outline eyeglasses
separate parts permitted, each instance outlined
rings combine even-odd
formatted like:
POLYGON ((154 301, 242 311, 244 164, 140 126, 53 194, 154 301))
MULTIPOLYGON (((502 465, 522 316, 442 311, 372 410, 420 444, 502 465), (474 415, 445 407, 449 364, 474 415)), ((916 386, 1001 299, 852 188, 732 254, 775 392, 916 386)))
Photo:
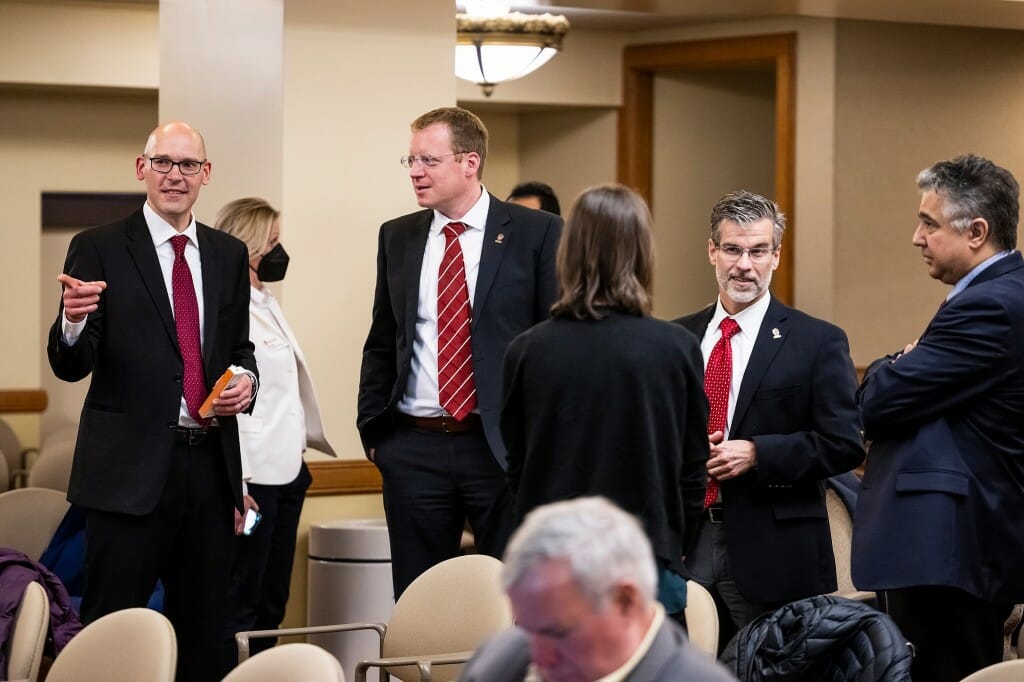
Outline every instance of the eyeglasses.
POLYGON ((778 248, 760 247, 745 249, 735 245, 727 244, 726 245, 716 244, 716 248, 729 260, 738 260, 745 254, 749 255, 751 262, 762 262, 770 258, 778 248))
POLYGON ((162 157, 143 157, 149 160, 151 168, 155 171, 164 174, 169 174, 176 165, 182 175, 194 175, 200 173, 206 160, 201 161, 193 160, 184 160, 179 162, 175 162, 168 158, 162 157))
POLYGON ((400 158, 401 165, 407 168, 413 168, 417 162, 428 168, 433 168, 438 166, 443 158, 451 156, 459 156, 466 152, 452 152, 454 153, 444 154, 438 156, 424 155, 419 156, 413 155, 404 156, 400 158))

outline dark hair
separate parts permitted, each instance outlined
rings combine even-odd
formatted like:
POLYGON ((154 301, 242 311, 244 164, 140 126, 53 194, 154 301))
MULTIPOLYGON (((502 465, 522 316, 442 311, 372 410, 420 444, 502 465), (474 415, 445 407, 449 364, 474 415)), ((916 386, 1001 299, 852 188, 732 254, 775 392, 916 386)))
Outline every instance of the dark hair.
POLYGON ((645 202, 637 193, 622 185, 606 184, 585 189, 577 198, 571 210, 557 252, 556 265, 561 294, 551 310, 553 316, 581 319, 602 319, 612 310, 639 315, 650 314, 652 302, 653 243, 650 212, 645 202))
POLYGON ((559 201, 553 190, 548 184, 537 181, 530 181, 521 183, 515 186, 510 193, 507 200, 526 197, 537 197, 540 203, 540 209, 561 216, 559 201))
POLYGON ((772 247, 777 249, 781 244, 782 238, 786 225, 786 217, 775 202, 760 195, 744 190, 739 190, 728 193, 717 201, 712 210, 710 219, 711 239, 715 244, 719 244, 721 223, 727 219, 740 225, 749 225, 767 218, 773 223, 772 247))
POLYGON ((1002 250, 1011 250, 1016 246, 1019 211, 1019 186, 1012 174, 1007 170, 980 156, 969 154, 946 161, 941 161, 920 172, 917 178, 918 187, 923 191, 933 191, 945 198, 944 218, 956 229, 962 232, 977 218, 983 218, 989 224, 992 241, 1002 250))
POLYGON ((432 110, 420 116, 411 123, 411 130, 416 132, 438 123, 446 125, 449 131, 452 152, 459 154, 474 152, 479 156, 480 161, 478 166, 477 177, 482 178, 483 170, 488 148, 488 132, 484 124, 479 117, 467 110, 459 107, 445 107, 432 110))

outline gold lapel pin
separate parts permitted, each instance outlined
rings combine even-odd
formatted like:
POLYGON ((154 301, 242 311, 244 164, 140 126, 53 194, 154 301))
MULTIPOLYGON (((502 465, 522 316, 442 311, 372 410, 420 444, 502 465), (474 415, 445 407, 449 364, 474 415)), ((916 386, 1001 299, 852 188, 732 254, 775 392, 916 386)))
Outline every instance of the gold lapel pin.
POLYGON ((772 334, 772 338, 775 339, 779 339, 781 338, 781 334, 779 329, 777 328, 772 328, 771 332, 772 334))
POLYGON ((499 244, 503 244, 505 237, 503 233, 498 233, 498 234, 495 239, 495 243, 501 245, 499 244))

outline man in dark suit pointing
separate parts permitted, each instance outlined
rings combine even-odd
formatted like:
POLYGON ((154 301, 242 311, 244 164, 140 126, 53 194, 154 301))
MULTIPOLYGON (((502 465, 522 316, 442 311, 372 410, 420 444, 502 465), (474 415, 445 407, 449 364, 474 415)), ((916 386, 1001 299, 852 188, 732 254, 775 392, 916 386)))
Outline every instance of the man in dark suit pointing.
POLYGON ((708 480, 704 515, 696 546, 685 562, 694 579, 708 587, 727 608, 735 627, 742 628, 758 615, 793 600, 836 590, 836 574, 825 503, 824 479, 853 468, 863 460, 859 417, 854 399, 856 379, 845 333, 840 328, 779 303, 769 292, 772 273, 778 265, 785 218, 773 201, 744 190, 725 195, 712 210, 708 254, 719 284, 718 303, 678 321, 699 337, 706 367, 705 389, 710 402, 708 480))
POLYGON ((380 228, 376 285, 371 325, 364 347, 359 390, 357 424, 366 453, 382 473, 396 598, 425 569, 457 554, 462 530, 468 518, 480 551, 499 558, 513 527, 505 473, 505 451, 499 432, 502 359, 510 339, 548 316, 556 291, 554 257, 562 223, 557 216, 500 201, 480 185, 487 151, 487 131, 480 119, 467 110, 452 107, 433 110, 414 120, 408 156, 404 156, 418 204, 425 209, 387 222, 380 228))
POLYGON ((82 413, 68 492, 69 501, 87 510, 85 586, 81 615, 86 623, 118 609, 145 606, 159 577, 165 585, 164 611, 175 627, 179 652, 177 679, 190 682, 219 679, 218 655, 232 534, 238 530, 243 508, 239 446, 235 415, 249 407, 256 388, 254 349, 248 338, 249 279, 247 249, 239 240, 195 222, 191 209, 212 171, 201 135, 187 124, 178 121, 155 128, 136 162, 137 179, 145 182, 148 200, 140 210, 121 221, 81 232, 72 239, 60 279, 63 289, 61 308, 49 334, 48 357, 56 377, 72 382, 93 375, 82 413), (200 404, 229 365, 238 377, 214 402, 212 420, 199 415, 200 404))
POLYGON ((1014 604, 1024 602, 1024 344, 1024 262, 1016 246, 1019 205, 1017 180, 1006 170, 981 157, 970 155, 938 163, 920 173, 916 181, 922 194, 913 244, 920 248, 930 276, 953 287, 919 339, 869 368, 859 394, 866 436, 872 443, 853 528, 853 579, 861 589, 885 590, 889 613, 917 649, 912 672, 915 680, 953 682, 1002 659, 1002 627, 1014 604))

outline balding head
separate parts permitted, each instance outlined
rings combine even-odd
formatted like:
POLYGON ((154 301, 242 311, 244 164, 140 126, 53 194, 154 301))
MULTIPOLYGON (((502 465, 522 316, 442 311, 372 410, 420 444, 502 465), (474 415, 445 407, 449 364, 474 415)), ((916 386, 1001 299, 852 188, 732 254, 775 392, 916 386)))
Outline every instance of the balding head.
POLYGON ((192 219, 192 209, 202 185, 208 184, 211 172, 211 166, 206 157, 205 143, 200 133, 186 123, 178 121, 160 125, 152 131, 142 153, 136 160, 136 177, 146 183, 148 205, 162 218, 180 232, 186 230, 192 219))
POLYGON ((206 159, 206 154, 205 141, 203 137, 200 133, 187 123, 182 121, 174 121, 157 126, 149 135, 142 155, 151 156, 158 139, 164 136, 174 134, 183 134, 193 136, 197 143, 201 154, 201 159, 206 159))

